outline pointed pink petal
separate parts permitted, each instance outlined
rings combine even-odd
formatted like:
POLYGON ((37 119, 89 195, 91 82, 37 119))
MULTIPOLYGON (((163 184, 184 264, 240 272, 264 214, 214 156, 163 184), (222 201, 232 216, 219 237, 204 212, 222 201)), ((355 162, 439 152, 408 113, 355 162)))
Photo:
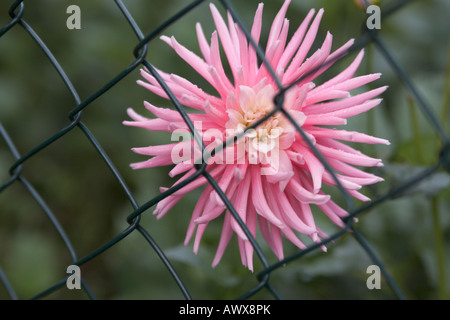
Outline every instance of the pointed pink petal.
POLYGON ((208 70, 209 66, 207 63, 191 51, 177 42, 174 37, 169 38, 164 36, 160 38, 169 44, 182 59, 184 60, 196 71, 204 78, 218 91, 221 89, 215 86, 215 83, 210 74, 208 70))
POLYGON ((286 71, 285 77, 290 77, 292 73, 296 71, 300 66, 303 62, 311 47, 314 42, 324 10, 320 9, 317 14, 308 31, 300 47, 297 52, 286 71))
POLYGON ((305 147, 298 144, 294 144, 295 150, 303 155, 306 165, 308 168, 310 173, 314 188, 314 193, 318 193, 321 188, 322 183, 322 179, 325 169, 323 165, 317 157, 310 151, 305 147))
POLYGON ((151 131, 159 131, 172 132, 177 129, 187 129, 187 127, 185 123, 179 122, 170 122, 160 119, 150 119, 146 121, 137 121, 133 122, 127 121, 123 121, 124 126, 125 125, 143 128, 148 130, 151 131))
POLYGON ((342 118, 348 118, 365 112, 372 109, 377 106, 381 103, 382 99, 373 99, 359 105, 355 106, 349 108, 331 112, 324 115, 336 116, 342 118))
POLYGON ((318 144, 316 147, 324 156, 329 157, 346 162, 350 164, 361 166, 381 166, 381 159, 372 158, 364 155, 360 155, 352 153, 348 153, 348 152, 327 147, 318 144))
POLYGON ((212 190, 212 188, 209 184, 204 191, 202 193, 195 207, 190 220, 187 231, 184 243, 185 247, 188 244, 194 232, 197 225, 194 221, 201 215, 206 204, 209 198, 209 196, 212 190))
POLYGON ((308 115, 317 114, 324 114, 358 105, 383 93, 387 88, 386 86, 375 89, 350 97, 346 99, 341 100, 310 105, 304 108, 303 112, 308 115))
POLYGON ((210 4, 210 8, 216 28, 224 50, 226 55, 233 74, 235 73, 240 64, 239 58, 236 55, 235 48, 232 41, 231 36, 225 22, 217 9, 214 4, 210 4))
MULTIPOLYGON (((200 176, 195 179, 180 189, 174 192, 173 195, 183 195, 203 185, 208 182, 204 176, 200 176)), ((217 178, 218 175, 222 174, 225 168, 225 166, 221 165, 223 166, 219 166, 214 170, 211 169, 210 173, 213 178, 217 178)), ((196 169, 192 169, 192 171, 190 171, 177 181, 174 185, 174 186, 180 183, 188 178, 194 173, 196 169)))
POLYGON ((278 64, 278 68, 284 70, 302 41, 305 34, 307 28, 315 12, 314 9, 311 9, 292 37, 282 55, 278 64))
POLYGON ((288 226, 294 229, 303 234, 310 234, 316 232, 315 228, 313 228, 307 225, 299 218, 297 214, 293 209, 286 196, 284 192, 278 192, 274 185, 268 184, 268 188, 267 192, 270 197, 272 201, 277 203, 284 220, 287 222, 288 226))
POLYGON ((339 172, 340 172, 345 175, 363 178, 375 178, 376 176, 367 172, 361 170, 345 163, 339 160, 334 159, 332 158, 328 158, 327 160, 330 165, 334 169, 339 172))
POLYGON ((390 142, 388 140, 371 136, 361 133, 354 131, 339 130, 335 129, 325 128, 313 128, 315 127, 307 129, 309 133, 316 137, 324 137, 329 138, 346 141, 362 143, 373 144, 381 144, 390 145, 390 142))
POLYGON ((192 160, 191 159, 187 160, 187 161, 179 163, 170 171, 168 175, 172 178, 193 168, 192 160))
POLYGON ((232 218, 231 214, 227 213, 225 216, 222 228, 222 231, 217 250, 214 258, 212 263, 212 267, 213 267, 217 266, 221 259, 224 253, 233 234, 233 230, 232 230, 230 222, 232 218))
POLYGON ((207 41, 200 23, 196 23, 196 28, 197 38, 199 43, 199 47, 205 60, 208 64, 211 64, 210 57, 210 48, 207 41))
POLYGON ((265 175, 266 173, 266 178, 269 183, 279 183, 280 191, 283 192, 287 184, 294 174, 292 165, 291 161, 289 157, 284 150, 278 150, 278 159, 273 159, 277 157, 272 156, 272 161, 278 163, 270 163, 270 170, 264 170, 265 175))
POLYGON ((330 68, 335 63, 345 56, 347 54, 347 50, 353 45, 355 39, 351 39, 327 57, 322 66, 314 75, 314 79, 320 75, 330 68))
POLYGON ((178 145, 189 145, 192 143, 189 141, 185 141, 183 142, 179 142, 171 144, 161 145, 152 146, 144 147, 140 147, 132 148, 132 151, 139 154, 153 156, 161 155, 162 154, 166 154, 170 155, 173 148, 178 145))
POLYGON ((252 189, 251 187, 252 193, 252 201, 258 214, 262 216, 272 223, 278 227, 283 228, 284 224, 280 220, 272 211, 268 204, 264 194, 261 177, 260 170, 257 166, 251 166, 253 167, 248 169, 251 171, 252 189))
MULTIPOLYGON (((142 116, 136 112, 131 108, 128 108, 127 111, 128 116, 134 120, 137 121, 143 121, 150 120, 147 118, 142 116)), ((129 122, 128 120, 127 122, 129 122)))
POLYGON ((322 195, 317 193, 313 193, 304 188, 301 184, 301 181, 295 178, 294 178, 290 180, 290 181, 286 191, 291 193, 297 200, 304 203, 317 204, 323 204, 330 200, 330 196, 328 195, 322 195))
POLYGON ((330 88, 335 85, 343 82, 347 80, 352 78, 359 66, 363 58, 364 54, 364 50, 361 50, 357 56, 351 64, 343 71, 336 76, 329 80, 325 82, 317 88, 320 90, 330 88))
MULTIPOLYGON (((240 217, 245 224, 247 221, 247 217, 246 213, 247 207, 247 201, 249 197, 249 193, 251 180, 248 178, 244 178, 242 183, 239 184, 235 193, 234 192, 234 197, 233 206, 240 217)), ((236 219, 232 219, 231 226, 241 240, 249 240, 245 234, 236 219)))
MULTIPOLYGON (((357 190, 361 189, 362 186, 358 184, 348 180, 344 176, 337 174, 335 174, 336 177, 345 190, 357 190)), ((337 186, 337 184, 331 175, 328 171, 325 171, 323 177, 323 182, 326 184, 333 186, 337 186)))
POLYGON ((347 192, 353 197, 361 201, 366 202, 370 201, 371 199, 363 194, 355 190, 348 190, 347 192))
POLYGON ((172 196, 172 195, 165 198, 158 203, 156 208, 153 213, 156 217, 159 220, 182 199, 183 196, 172 196))
POLYGON ((148 160, 136 163, 134 163, 130 164, 130 167, 135 170, 138 169, 149 168, 153 167, 162 166, 172 165, 173 163, 172 159, 170 154, 165 154, 163 155, 159 155, 152 158, 148 160))
POLYGON ((244 32, 242 31, 240 27, 236 24, 235 26, 237 33, 239 41, 239 46, 240 50, 239 57, 240 55, 241 65, 242 65, 244 69, 243 71, 246 78, 246 83, 249 83, 248 78, 247 80, 250 71, 249 70, 249 62, 248 42, 244 32))
POLYGON ((282 28, 284 23, 285 17, 288 7, 290 3, 290 0, 285 0, 285 1, 274 19, 271 27, 267 43, 267 48, 269 48, 279 39, 282 28))
POLYGON ((341 90, 337 90, 333 88, 332 88, 325 90, 318 91, 316 87, 315 89, 311 90, 307 96, 305 100, 304 105, 307 106, 320 102, 337 99, 342 98, 348 98, 352 95, 347 91, 341 90))
POLYGON ((374 81, 380 78, 381 74, 379 73, 375 73, 377 74, 373 74, 365 75, 357 77, 347 80, 335 85, 334 88, 338 90, 342 90, 349 91, 374 81))
MULTIPOLYGON (((235 168, 235 167, 231 165, 226 165, 225 168, 224 172, 218 182, 218 185, 225 194, 227 190, 233 177, 232 171, 233 172, 235 168)), ((217 205, 222 207, 226 207, 225 206, 222 200, 219 195, 216 191, 212 191, 210 198, 210 202, 211 201, 217 205)))
POLYGON ((300 83, 308 83, 314 79, 317 75, 322 65, 325 61, 329 55, 331 49, 332 39, 332 35, 328 32, 323 44, 321 48, 319 49, 309 58, 296 70, 291 73, 284 75, 283 80, 283 84, 288 84, 295 81, 301 77, 304 77, 300 83))
POLYGON ((233 46, 232 47, 235 53, 236 58, 238 59, 239 65, 243 65, 242 56, 240 56, 240 43, 237 31, 237 25, 236 25, 230 12, 228 11, 227 10, 228 28, 228 29, 233 46))
POLYGON ((170 122, 182 122, 183 120, 179 112, 171 109, 165 108, 159 108, 153 105, 146 101, 144 101, 144 106, 145 104, 146 109, 153 113, 156 117, 170 122))
POLYGON ((213 207, 213 205, 208 206, 208 204, 205 208, 204 213, 199 217, 193 221, 196 224, 203 224, 208 223, 213 220, 220 216, 225 210, 223 206, 217 207, 213 207))
POLYGON ((193 252, 196 254, 198 254, 198 252, 201 240, 205 230, 208 224, 202 224, 198 225, 194 241, 193 252))
MULTIPOLYGON (((214 31, 211 37, 211 52, 210 50, 211 58, 210 56, 211 65, 214 66, 222 83, 227 90, 231 90, 233 87, 228 77, 226 76, 221 59, 219 48, 218 38, 217 31, 214 31)), ((222 96, 222 94, 224 93, 220 92, 222 96)))
MULTIPOLYGON (((248 60, 249 70, 248 79, 249 85, 254 85, 256 81, 256 76, 258 68, 258 60, 255 48, 253 46, 250 42, 249 47, 248 60)), ((251 36, 254 41, 258 46, 262 25, 262 21, 263 3, 259 3, 258 7, 255 13, 254 19, 251 31, 251 36)))
POLYGON ((281 229, 282 232, 289 241, 290 241, 296 246, 302 250, 306 249, 307 248, 305 244, 304 244, 300 241, 295 233, 289 228, 288 228, 281 229))
POLYGON ((226 122, 228 121, 228 116, 226 112, 226 111, 220 109, 212 105, 209 101, 210 100, 206 100, 203 108, 206 114, 212 119, 221 127, 225 127, 226 122))
MULTIPOLYGON (((250 202, 248 208, 246 208, 246 224, 252 236, 254 237, 256 236, 257 222, 257 214, 253 206, 250 202)), ((253 253, 254 249, 250 241, 245 241, 245 246, 247 261, 247 266, 249 270, 253 271, 253 253)))
POLYGON ((334 223, 338 226, 342 228, 346 227, 345 226, 345 225, 341 218, 341 215, 338 214, 336 210, 332 210, 335 209, 331 207, 332 201, 330 201, 325 204, 321 205, 319 205, 319 207, 326 216, 334 223))
POLYGON ((265 240, 271 249, 275 254, 279 260, 282 260, 284 256, 283 251, 283 247, 280 229, 274 226, 270 226, 268 220, 261 216, 258 219, 258 224, 262 235, 265 240))

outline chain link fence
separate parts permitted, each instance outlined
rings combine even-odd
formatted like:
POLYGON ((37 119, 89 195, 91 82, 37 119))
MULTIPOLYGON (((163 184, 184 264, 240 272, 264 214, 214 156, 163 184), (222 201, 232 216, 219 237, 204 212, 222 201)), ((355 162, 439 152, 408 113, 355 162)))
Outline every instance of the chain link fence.
MULTIPOLYGON (((210 292, 200 297, 244 299, 259 297, 281 299, 285 297, 276 281, 288 267, 302 268, 302 261, 319 251, 322 244, 329 244, 332 252, 341 238, 352 237, 373 265, 379 265, 385 284, 392 290, 388 297, 404 299, 408 296, 390 273, 389 264, 385 263, 353 219, 374 210, 387 202, 412 192, 438 174, 450 170, 449 139, 445 129, 446 114, 440 119, 383 38, 383 29, 366 29, 365 14, 359 15, 358 37, 347 55, 364 47, 372 54, 378 53, 380 61, 387 66, 397 78, 394 88, 402 87, 410 97, 412 109, 431 126, 438 152, 420 171, 403 175, 403 179, 392 180, 387 191, 374 190, 375 198, 366 205, 354 205, 342 187, 339 195, 350 213, 344 229, 335 231, 329 238, 302 251, 293 250, 283 261, 273 262, 257 239, 253 238, 216 182, 201 165, 193 177, 160 194, 156 191, 163 179, 142 174, 140 178, 131 178, 128 165, 132 156, 127 150, 116 150, 115 145, 123 138, 131 148, 131 140, 145 137, 131 136, 121 137, 111 131, 123 121, 127 96, 137 95, 132 102, 142 100, 142 93, 128 92, 131 83, 136 80, 135 71, 144 66, 151 71, 165 89, 170 91, 153 67, 153 60, 163 63, 165 57, 155 56, 152 51, 158 36, 184 19, 200 17, 206 0, 180 2, 166 6, 179 8, 170 16, 161 2, 149 4, 149 21, 144 21, 136 3, 117 0, 108 2, 109 11, 99 11, 103 6, 92 4, 88 13, 80 3, 82 15, 96 15, 99 22, 118 24, 124 33, 108 34, 106 26, 103 36, 120 45, 132 58, 128 65, 123 65, 124 58, 106 48, 98 48, 96 42, 86 44, 93 54, 110 54, 97 61, 98 65, 84 64, 86 60, 80 53, 77 61, 63 60, 67 51, 84 49, 66 39, 53 39, 42 30, 65 27, 66 12, 61 12, 51 21, 43 20, 41 26, 27 22, 56 4, 46 0, 43 7, 27 1, 2 2, 0 38, 0 86, 4 85, 12 94, 0 96, 0 108, 6 110, 0 120, 1 149, 0 214, 0 261, 1 297, 10 299, 79 298, 111 298, 106 292, 112 278, 121 277, 121 283, 133 277, 133 267, 127 264, 127 250, 138 256, 150 270, 157 263, 170 275, 163 280, 170 283, 158 284, 162 273, 156 272, 141 280, 147 287, 137 290, 130 297, 146 299, 155 297, 150 291, 172 286, 171 292, 178 291, 174 296, 161 294, 162 298, 187 299, 198 298, 195 282, 185 272, 185 262, 174 253, 164 249, 181 242, 180 238, 168 240, 158 226, 162 221, 145 220, 151 208, 163 199, 202 175, 224 200, 226 206, 249 237, 259 260, 255 273, 231 268, 235 289, 226 295, 210 292), (12 49, 20 51, 23 42, 34 41, 29 47, 41 52, 27 64, 35 67, 25 70, 19 66, 26 55, 6 59, 4 53, 12 49), (81 290, 68 290, 66 284, 69 274, 65 271, 68 265, 81 266, 81 290), (50 253, 41 248, 46 245, 40 236, 15 245, 19 235, 30 234, 51 234, 50 253), (19 284, 14 272, 30 270, 28 282, 32 282, 31 290, 19 284), (40 260, 57 259, 56 267, 44 270, 45 276, 40 274, 40 260), (22 91, 19 84, 28 80, 40 90, 32 93, 22 91), (46 98, 47 90, 62 98, 51 105, 41 105, 46 98), (28 269, 23 269, 24 260, 15 259, 14 251, 30 258, 28 269), (104 264, 121 264, 127 271, 103 268, 104 264), (9 105, 26 100, 21 110, 9 110, 9 105), (92 76, 94 88, 85 86, 82 76, 92 76), (18 38, 15 49, 10 47, 12 38, 18 38), (56 42, 63 42, 59 48, 51 49, 56 42), (146 190, 138 190, 144 183, 148 185, 146 190), (8 78, 17 86, 5 84, 8 78), (20 111, 21 120, 14 119, 20 111), (66 105, 59 105, 59 101, 65 101, 66 105)), ((386 1, 381 4, 382 20, 393 19, 418 0, 386 1)), ((228 10, 243 30, 248 30, 244 16, 246 5, 222 0, 217 2, 223 10, 228 10)), ((206 271, 194 261, 198 279, 204 271, 211 277, 224 277, 224 272, 214 269, 206 271)), ((308 297, 299 284, 298 291, 289 294, 288 298, 308 297)), ((173 221, 175 232, 183 229, 186 223, 173 221)), ((175 99, 172 106, 180 111, 184 108, 175 99)), ((282 2, 268 1, 267 6, 278 7, 282 2)), ((156 135, 144 138, 157 142, 160 137, 156 135)), ((436 243, 441 245, 445 241, 437 235, 436 243)), ((71 34, 75 39, 79 31, 73 30, 71 34)), ((64 2, 59 8, 67 7, 72 4, 64 2)), ((448 182, 437 193, 447 190, 448 182)), ((181 210, 176 215, 190 216, 181 210)), ((264 61, 263 52, 258 52, 260 58, 264 61)), ((440 270, 441 280, 446 270, 440 270)), ((359 279, 365 287, 365 277, 359 279)), ((191 120, 182 116, 188 124, 191 120)))

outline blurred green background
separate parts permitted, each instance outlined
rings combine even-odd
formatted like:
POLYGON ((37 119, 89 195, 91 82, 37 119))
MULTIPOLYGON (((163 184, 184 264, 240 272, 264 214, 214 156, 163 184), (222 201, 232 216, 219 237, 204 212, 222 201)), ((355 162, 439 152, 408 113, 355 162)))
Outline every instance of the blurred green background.
MULTIPOLYGON (((450 292, 449 255, 450 226, 449 173, 440 172, 401 197, 387 201, 359 217, 358 228, 371 244, 408 298, 415 299, 440 299, 450 292), (444 244, 443 252, 436 254, 436 237, 440 233, 444 244), (446 265, 444 278, 438 266, 446 265)), ((24 163, 22 172, 43 198, 69 236, 79 257, 87 255, 127 228, 126 218, 133 210, 120 186, 82 131, 76 128, 24 163)), ((25 2, 24 19, 46 44, 64 69, 82 99, 88 98, 134 61, 133 50, 137 43, 136 37, 115 3, 107 0, 86 1, 41 0, 25 2), (68 30, 66 9, 71 3, 81 7, 81 30, 68 30)), ((68 115, 76 104, 48 59, 22 27, 15 26, 0 38, 0 120, 22 155, 70 123, 68 115)), ((374 85, 389 85, 382 104, 374 110, 349 120, 349 128, 376 135, 391 140, 391 147, 360 146, 367 154, 383 158, 386 165, 375 172, 387 180, 363 191, 373 199, 437 161, 439 140, 419 110, 408 102, 408 92, 376 49, 368 45, 365 59, 358 72, 382 72, 383 76, 374 85)), ((64 278, 66 267, 72 263, 68 250, 43 211, 20 183, 16 182, 0 194, 0 265, 20 299, 29 299, 64 278)), ((197 256, 192 253, 192 245, 182 246, 187 225, 200 191, 188 195, 160 221, 156 221, 149 208, 142 216, 142 224, 170 259, 194 299, 234 299, 257 284, 255 276, 262 268, 255 256, 255 274, 241 266, 236 242, 234 238, 218 267, 210 268, 221 231, 221 219, 208 227, 197 256)), ((448 58, 450 2, 446 0, 415 0, 383 21, 379 35, 409 75, 433 111, 448 129, 448 87, 445 83, 448 58)), ((167 176, 170 167, 133 171, 128 164, 145 159, 130 152, 132 147, 169 143, 171 136, 123 126, 128 106, 144 114, 143 99, 170 108, 169 102, 158 98, 135 84, 140 75, 138 68, 83 110, 82 120, 95 136, 124 178, 139 203, 143 204, 159 194, 159 186, 170 186, 174 181, 167 176)), ((366 268, 373 263, 351 235, 346 235, 328 246, 328 253, 314 252, 271 273, 271 283, 285 299, 391 299, 396 297, 383 280, 381 290, 368 290, 366 268)), ((82 266, 82 277, 99 299, 184 299, 182 294, 168 271, 149 245, 139 233, 133 232, 113 247, 82 266)), ((293 32, 311 7, 326 9, 317 40, 322 42, 327 29, 334 35, 334 49, 351 38, 359 38, 367 15, 348 0, 293 0, 287 15, 293 32)), ((147 34, 186 5, 189 1, 175 0, 155 1, 123 0, 143 32, 147 34)), ((162 32, 176 38, 193 51, 199 52, 194 30, 196 21, 201 22, 207 36, 214 30, 207 3, 204 3, 162 32)), ((182 75, 201 85, 201 81, 159 38, 149 43, 148 61, 158 68, 182 75)), ((9 178, 8 170, 15 161, 5 143, 0 140, 0 184, 9 178)), ((231 1, 245 22, 250 25, 259 0, 231 1)), ((263 40, 267 36, 271 21, 282 4, 282 0, 266 0, 264 13, 263 40)), ((81 290, 69 290, 64 287, 44 298, 49 299, 84 299, 88 296, 81 290)), ((10 21, 8 11, 13 0, 0 2, 0 27, 10 21)), ((319 226, 330 233, 337 231, 326 219, 318 218, 319 226)), ((350 56, 330 70, 330 74, 336 73, 351 61, 350 56)), ((271 299, 272 295, 264 289, 253 297, 259 299, 271 299)), ((276 262, 276 257, 261 243, 270 263, 276 262)), ((9 299, 6 289, 0 284, 0 299, 9 299)), ((286 242, 286 256, 297 251, 286 242)), ((383 0, 382 8, 399 1, 383 0)), ((335 199, 340 203, 340 194, 334 193, 335 199)))

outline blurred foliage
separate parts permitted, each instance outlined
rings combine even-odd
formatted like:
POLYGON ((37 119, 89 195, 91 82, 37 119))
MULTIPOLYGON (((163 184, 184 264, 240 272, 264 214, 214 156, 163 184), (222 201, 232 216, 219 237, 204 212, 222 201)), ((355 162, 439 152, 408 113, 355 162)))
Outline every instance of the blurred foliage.
MULTIPOLYGON (((86 137, 76 128, 23 164, 23 173, 44 199, 68 234, 80 258, 100 247, 127 227, 126 217, 132 212, 132 208, 116 180, 86 137)), ((25 2, 25 19, 54 54, 83 100, 101 88, 134 61, 133 50, 138 40, 113 1, 76 1, 42 0, 25 2), (81 30, 66 29, 67 6, 75 3, 81 7, 81 30)), ((385 202, 361 216, 357 225, 386 264, 388 270, 408 297, 414 299, 437 299, 439 287, 430 199, 436 197, 445 245, 445 262, 449 267, 450 216, 449 175, 443 171, 419 185, 411 192, 385 202)), ((70 123, 68 115, 76 104, 53 67, 28 34, 17 25, 0 38, 0 120, 22 155, 70 123)), ((66 266, 72 263, 70 254, 49 220, 22 185, 17 182, 0 194, 0 265, 20 299, 30 298, 65 277, 66 266)), ((383 158, 386 166, 377 172, 387 181, 365 189, 366 194, 375 198, 437 160, 439 141, 427 121, 417 112, 424 163, 418 160, 406 90, 374 47, 368 45, 366 58, 359 72, 382 72, 383 76, 375 85, 390 85, 381 107, 349 120, 349 128, 390 139, 392 146, 363 146, 366 153, 383 158)), ((214 270, 210 266, 220 234, 221 220, 208 226, 198 256, 192 254, 192 245, 182 246, 187 224, 199 193, 195 192, 188 196, 160 221, 156 221, 149 210, 143 214, 141 222, 172 262, 194 299, 233 299, 255 286, 255 275, 241 266, 236 241, 232 241, 221 263, 214 270)), ((142 112, 144 99, 157 105, 170 106, 168 102, 158 98, 136 85, 140 70, 135 70, 85 109, 82 118, 119 170, 141 205, 159 194, 159 186, 169 186, 174 182, 166 175, 171 168, 157 168, 133 172, 128 164, 143 159, 130 151, 130 147, 169 143, 169 136, 123 126, 128 106, 142 112)), ((385 20, 379 34, 410 76, 436 114, 442 114, 448 42, 450 3, 445 0, 416 0, 385 20)), ((283 297, 291 299, 390 299, 395 297, 384 281, 381 290, 368 290, 366 269, 372 262, 350 234, 329 245, 328 253, 314 252, 283 267, 271 274, 271 282, 283 297)), ((164 265, 140 234, 134 232, 113 247, 82 266, 82 276, 99 299, 183 299, 182 294, 164 265)), ((359 37, 367 15, 349 0, 293 0, 288 13, 292 31, 311 8, 324 8, 325 12, 318 39, 322 39, 328 29, 333 34, 335 48, 349 39, 359 37)), ((187 4, 187 0, 152 1, 123 0, 143 32, 147 34, 187 4)), ((208 35, 214 28, 206 2, 166 29, 162 34, 173 35, 190 49, 199 52, 194 30, 196 21, 200 21, 208 35)), ((148 61, 162 70, 183 75, 195 82, 202 82, 161 40, 155 39, 149 43, 148 61)), ((0 141, 0 182, 8 180, 8 169, 14 161, 4 141, 0 141)), ((246 23, 250 25, 258 0, 232 1, 246 23)), ((263 30, 266 34, 282 1, 268 0, 265 5, 263 30)), ((86 293, 64 287, 45 298, 53 299, 86 299, 86 293)), ((7 12, 13 0, 0 2, 0 26, 11 20, 7 12)), ((318 217, 319 225, 330 234, 337 230, 325 219, 318 217)), ((263 290, 253 298, 270 299, 272 295, 263 290)), ((336 72, 351 60, 346 59, 329 72, 336 72)), ((0 299, 9 299, 6 290, 0 285, 0 299)), ((286 255, 296 252, 295 248, 286 243, 286 255)), ((262 243, 270 262, 277 261, 262 243)), ((450 293, 450 276, 447 271, 446 288, 450 293)), ((398 0, 384 0, 382 6, 388 6, 398 0)), ((255 273, 262 269, 256 261, 255 273)))

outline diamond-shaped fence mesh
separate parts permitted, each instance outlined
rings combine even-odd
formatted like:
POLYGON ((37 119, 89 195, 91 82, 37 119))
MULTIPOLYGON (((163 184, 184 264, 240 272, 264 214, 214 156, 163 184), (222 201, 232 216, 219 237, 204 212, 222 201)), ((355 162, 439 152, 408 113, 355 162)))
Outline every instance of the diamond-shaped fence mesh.
MULTIPOLYGON (((191 30, 198 19, 208 28, 207 1, 77 1, 81 16, 81 29, 68 30, 66 22, 72 12, 66 10, 72 3, 65 1, 17 1, 0 4, 0 183, 0 297, 4 299, 83 298, 195 299, 304 298, 446 298, 445 241, 448 236, 448 202, 449 140, 446 130, 448 102, 448 71, 445 79, 446 52, 428 54, 430 60, 440 58, 429 64, 430 83, 422 80, 418 86, 408 67, 416 63, 414 52, 422 50, 427 37, 442 43, 448 40, 448 23, 445 29, 446 1, 381 1, 382 29, 367 29, 368 13, 347 0, 292 1, 291 18, 304 16, 308 6, 325 6, 324 28, 328 26, 339 41, 339 32, 357 38, 347 55, 365 47, 367 70, 383 69, 382 81, 409 98, 411 120, 398 110, 398 96, 388 92, 383 107, 386 111, 372 111, 368 119, 357 118, 364 131, 384 130, 379 134, 396 142, 395 134, 405 133, 417 143, 393 143, 392 149, 400 150, 395 155, 371 146, 368 152, 390 158, 378 174, 387 180, 380 186, 371 187, 372 202, 353 204, 342 187, 335 195, 350 213, 345 229, 335 229, 323 243, 311 243, 306 250, 290 249, 283 261, 276 261, 259 240, 253 237, 225 195, 203 165, 198 166, 196 174, 176 187, 160 193, 158 187, 169 182, 165 168, 136 172, 128 167, 134 156, 129 150, 130 146, 166 143, 165 136, 157 134, 143 135, 122 125, 127 107, 140 105, 145 96, 135 83, 140 68, 146 67, 172 96, 155 68, 184 70, 160 43, 159 36, 172 32, 185 43, 194 40, 191 30), (219 230, 213 228, 204 241, 205 251, 196 256, 180 243, 198 194, 188 197, 165 218, 156 222, 150 214, 157 203, 201 175, 215 189, 250 240, 256 254, 255 271, 250 272, 239 264, 235 248, 229 248, 220 266, 213 268, 209 266, 219 230), (395 28, 415 18, 405 17, 428 5, 429 9, 419 27, 405 25, 418 36, 407 39, 395 28), (379 266, 382 276, 382 294, 366 287, 368 265, 379 266), (68 290, 69 265, 81 267, 81 290, 68 290), (428 94, 430 90, 437 91, 431 75, 435 69, 441 70, 442 104, 428 94), (444 24, 442 34, 420 34, 420 26, 444 24), (396 50, 400 47, 411 52, 410 62, 399 60, 396 50), (429 200, 430 204, 417 208, 413 198, 429 200), (444 20, 429 18, 442 8, 444 20), (329 253, 321 253, 321 244, 329 246, 329 253), (430 127, 426 134, 419 128, 430 127)), ((228 10, 250 40, 248 19, 258 2, 221 0, 216 3, 223 11, 228 10)), ((277 11, 282 1, 266 1, 267 15, 277 11)), ((172 106, 192 126, 180 103, 173 98, 172 106)), ((281 87, 277 96, 281 101, 288 87, 281 87)), ((257 50, 261 61, 266 61, 262 51, 257 50)), ((320 157, 320 152, 311 145, 314 152, 320 157)), ((280 105, 276 111, 285 112, 280 105)))

